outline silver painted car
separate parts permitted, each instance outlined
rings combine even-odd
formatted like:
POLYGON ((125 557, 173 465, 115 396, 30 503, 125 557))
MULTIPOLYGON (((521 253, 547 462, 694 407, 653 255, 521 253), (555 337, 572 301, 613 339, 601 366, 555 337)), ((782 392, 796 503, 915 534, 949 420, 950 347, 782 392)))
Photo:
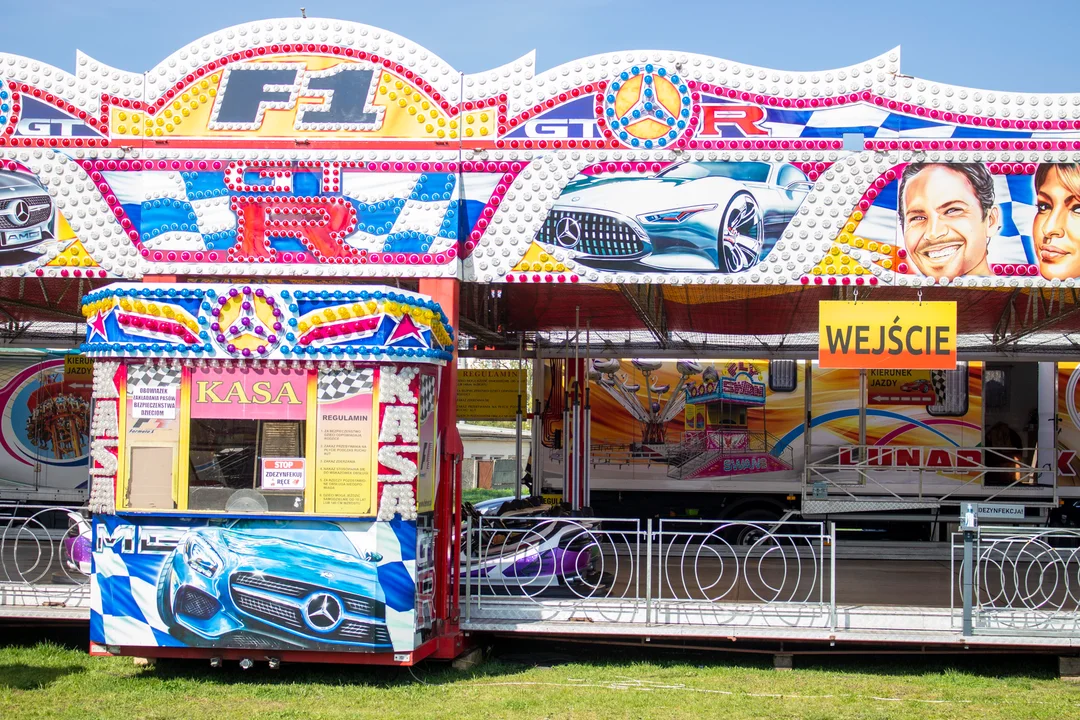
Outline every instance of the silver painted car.
POLYGON ((53 225, 54 213, 53 201, 45 189, 33 178, 25 174, 9 172, 0 172, 0 252, 29 248, 43 241, 54 237, 53 225))
POLYGON ((566 186, 536 236, 540 244, 571 251, 576 261, 597 268, 624 269, 630 264, 639 269, 670 271, 710 270, 733 274, 750 269, 771 250, 813 185, 799 168, 788 163, 686 161, 672 165, 654 176, 579 175, 566 186))

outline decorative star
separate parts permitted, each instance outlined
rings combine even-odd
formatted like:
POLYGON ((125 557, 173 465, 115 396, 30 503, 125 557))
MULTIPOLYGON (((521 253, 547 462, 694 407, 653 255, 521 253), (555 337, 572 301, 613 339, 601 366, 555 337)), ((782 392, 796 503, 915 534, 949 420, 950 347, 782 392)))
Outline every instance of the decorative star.
POLYGON ((106 316, 112 313, 112 309, 107 313, 97 313, 94 317, 88 324, 90 331, 90 336, 87 342, 94 342, 96 337, 100 337, 102 341, 108 341, 108 337, 105 325, 106 316))
POLYGON ((426 347, 421 328, 416 325, 409 314, 405 313, 397 324, 386 342, 387 345, 393 345, 414 336, 421 344, 426 347))

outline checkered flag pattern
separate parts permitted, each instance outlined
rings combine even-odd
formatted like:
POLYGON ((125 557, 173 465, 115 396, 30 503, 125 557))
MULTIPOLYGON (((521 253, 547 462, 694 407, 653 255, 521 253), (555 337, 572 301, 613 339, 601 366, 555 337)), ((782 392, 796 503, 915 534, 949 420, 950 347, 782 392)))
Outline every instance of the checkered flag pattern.
POLYGON ((144 387, 158 388, 175 386, 180 383, 181 369, 149 364, 143 365, 129 366, 127 376, 127 385, 129 389, 144 387))
MULTIPOLYGON (((472 229, 501 179, 501 173, 471 173, 463 180, 455 173, 372 173, 355 171, 343 173, 340 194, 334 193, 353 206, 361 220, 344 240, 351 247, 372 252, 438 253, 455 246, 462 228, 472 229)), ((153 250, 204 251, 228 251, 238 243, 238 219, 230 204, 231 191, 225 184, 225 172, 108 171, 102 174, 127 215, 139 227, 141 243, 153 250)), ((285 239, 274 240, 278 249, 301 250, 285 239)), ((294 196, 317 194, 313 187, 296 189, 294 196)))
POLYGON ((946 394, 947 390, 946 375, 946 371, 940 370, 931 371, 931 380, 937 400, 936 404, 941 405, 946 405, 946 394))
POLYGON ((420 386, 419 405, 418 409, 419 415, 419 425, 423 425, 434 410, 436 401, 435 394, 435 377, 428 375, 421 375, 420 380, 420 386))
POLYGON ((362 394, 372 394, 374 385, 374 368, 369 368, 329 370, 320 372, 318 383, 318 396, 319 402, 328 403, 341 401, 362 394))

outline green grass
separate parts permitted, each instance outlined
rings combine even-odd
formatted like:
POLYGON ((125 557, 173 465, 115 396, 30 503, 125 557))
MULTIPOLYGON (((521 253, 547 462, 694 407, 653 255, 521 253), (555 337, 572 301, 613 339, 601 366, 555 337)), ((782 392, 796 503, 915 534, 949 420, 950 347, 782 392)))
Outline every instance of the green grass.
POLYGON ((215 671, 204 661, 174 661, 147 668, 134 666, 131 658, 91 658, 82 651, 51 644, 0 648, 0 718, 213 718, 336 718, 340 717, 494 719, 509 718, 721 718, 727 720, 756 717, 843 719, 848 718, 1067 718, 1080 716, 1080 687, 1056 680, 1056 658, 1023 656, 887 659, 880 656, 813 659, 797 656, 794 672, 774 672, 769 655, 646 654, 628 649, 572 650, 573 656, 563 657, 517 644, 509 645, 471 671, 461 672, 431 661, 411 670, 357 666, 288 665, 271 672, 263 663, 244 673, 234 663, 215 671))
POLYGON ((463 501, 474 503, 490 499, 505 497, 510 497, 514 495, 513 489, 478 489, 463 490, 462 495, 463 501))

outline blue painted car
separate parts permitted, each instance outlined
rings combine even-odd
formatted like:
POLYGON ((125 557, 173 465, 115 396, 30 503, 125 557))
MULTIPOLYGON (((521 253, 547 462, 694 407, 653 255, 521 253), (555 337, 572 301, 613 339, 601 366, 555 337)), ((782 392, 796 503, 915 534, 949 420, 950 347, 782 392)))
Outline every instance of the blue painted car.
POLYGON ((297 649, 341 649, 345 646, 358 646, 375 651, 391 651, 391 639, 386 623, 386 600, 378 576, 379 553, 359 551, 339 526, 328 522, 290 520, 286 522, 244 519, 225 526, 194 527, 186 533, 164 563, 158 582, 158 611, 171 634, 190 646, 297 649))

